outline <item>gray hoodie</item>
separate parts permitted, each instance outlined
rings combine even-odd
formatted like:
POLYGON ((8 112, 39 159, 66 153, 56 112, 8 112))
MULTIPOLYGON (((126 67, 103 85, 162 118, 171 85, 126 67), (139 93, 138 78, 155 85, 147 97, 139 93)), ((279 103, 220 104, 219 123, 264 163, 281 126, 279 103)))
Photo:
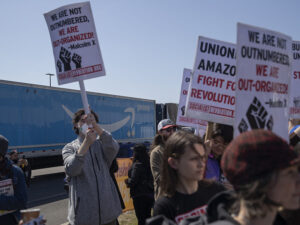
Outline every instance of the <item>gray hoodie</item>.
POLYGON ((122 212, 120 202, 117 191, 109 172, 109 168, 119 149, 119 145, 112 137, 110 133, 104 131, 101 136, 90 147, 88 151, 85 155, 78 155, 77 151, 82 143, 83 139, 80 137, 68 144, 63 149, 62 154, 66 173, 70 178, 69 206, 68 213, 68 220, 71 225, 97 225, 109 223, 117 218, 122 212))

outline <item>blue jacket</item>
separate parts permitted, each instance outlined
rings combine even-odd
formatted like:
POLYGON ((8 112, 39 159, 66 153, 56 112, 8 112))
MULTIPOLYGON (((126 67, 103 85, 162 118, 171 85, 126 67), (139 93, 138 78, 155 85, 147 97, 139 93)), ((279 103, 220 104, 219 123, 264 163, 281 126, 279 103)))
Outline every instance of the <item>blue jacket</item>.
POLYGON ((25 209, 26 208, 27 198, 27 190, 23 172, 18 166, 13 165, 11 161, 9 159, 5 158, 5 170, 10 171, 12 171, 12 173, 8 173, 3 176, 1 174, 1 180, 9 179, 12 175, 12 178, 14 186, 14 194, 15 195, 11 196, 0 195, 0 210, 16 210, 16 211, 6 215, 0 216, 0 224, 12 224, 11 221, 17 220, 17 221, 21 219, 20 211, 21 209, 25 209))
POLYGON ((207 160, 206 169, 205 178, 208 179, 212 179, 218 182, 220 182, 221 174, 220 166, 218 160, 216 159, 211 155, 209 155, 207 160))

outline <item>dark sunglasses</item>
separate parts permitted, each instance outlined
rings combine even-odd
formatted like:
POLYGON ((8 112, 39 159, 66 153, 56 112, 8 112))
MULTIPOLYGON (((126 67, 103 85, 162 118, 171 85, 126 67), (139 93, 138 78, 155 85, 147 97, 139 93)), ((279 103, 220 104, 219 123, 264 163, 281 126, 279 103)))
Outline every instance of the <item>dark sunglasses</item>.
POLYGON ((176 127, 170 127, 166 129, 163 129, 168 132, 175 131, 176 131, 176 127))

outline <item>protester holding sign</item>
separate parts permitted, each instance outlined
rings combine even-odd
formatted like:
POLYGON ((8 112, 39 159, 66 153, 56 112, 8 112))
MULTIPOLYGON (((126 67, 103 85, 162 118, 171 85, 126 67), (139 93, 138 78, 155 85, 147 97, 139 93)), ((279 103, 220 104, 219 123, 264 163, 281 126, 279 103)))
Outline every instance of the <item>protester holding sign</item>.
POLYGON ((111 134, 102 129, 98 123, 98 116, 93 112, 87 116, 82 108, 74 114, 73 121, 74 132, 78 135, 77 139, 66 145, 63 149, 62 154, 66 173, 70 178, 69 207, 68 218, 70 225, 85 225, 104 224, 115 225, 117 217, 122 213, 120 202, 116 188, 109 172, 110 165, 118 153, 119 147, 117 142, 112 138, 111 134))
POLYGON ((12 164, 11 160, 10 160, 5 156, 7 152, 8 146, 8 140, 4 136, 0 135, 0 224, 14 225, 18 223, 21 218, 20 210, 26 208, 27 198, 27 192, 26 185, 24 177, 22 170, 18 167, 12 164))
POLYGON ((162 166, 161 188, 163 196, 156 201, 154 208, 154 216, 159 215, 163 215, 172 220, 178 223, 185 218, 197 215, 205 214, 208 200, 217 193, 224 190, 223 186, 213 182, 203 180, 206 158, 207 160, 207 153, 204 145, 200 137, 185 131, 178 131, 171 135, 166 144, 162 166))

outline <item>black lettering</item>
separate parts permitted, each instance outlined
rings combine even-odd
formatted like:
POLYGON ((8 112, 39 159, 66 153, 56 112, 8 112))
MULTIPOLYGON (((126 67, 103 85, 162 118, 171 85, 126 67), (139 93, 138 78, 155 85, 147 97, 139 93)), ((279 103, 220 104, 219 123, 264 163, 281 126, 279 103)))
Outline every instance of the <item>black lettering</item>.
POLYGON ((205 59, 202 59, 199 63, 198 67, 197 68, 198 70, 202 69, 201 70, 213 72, 218 73, 225 75, 228 75, 235 76, 236 71, 236 67, 235 65, 225 64, 220 63, 222 62, 216 63, 215 61, 211 61, 209 60, 205 61, 205 59))
POLYGON ((263 39, 262 44, 264 44, 268 46, 271 46, 275 47, 275 36, 267 34, 263 34, 263 39))
POLYGON ((231 66, 230 70, 230 74, 231 76, 235 76, 236 72, 236 66, 231 66))
POLYGON ((200 69, 205 70, 205 62, 203 58, 199 63, 199 64, 197 69, 200 70, 200 69))
POLYGON ((222 73, 222 64, 220 63, 218 63, 217 67, 215 71, 215 72, 222 73))
POLYGON ((69 9, 70 16, 71 15, 76 15, 81 14, 81 7, 79 7, 77 8, 69 9))
POLYGON ((235 59, 235 48, 232 48, 221 45, 204 42, 201 42, 199 48, 200 52, 215 55, 221 55, 219 56, 235 59))
POLYGON ((50 26, 50 30, 53 31, 59 28, 63 28, 64 26, 71 25, 79 23, 82 23, 89 22, 88 18, 86 17, 88 16, 81 16, 77 17, 74 17, 65 19, 55 23, 51 25, 50 26))
POLYGON ((67 11, 68 10, 64 10, 58 13, 60 19, 61 18, 67 16, 68 16, 67 11))
POLYGON ((87 47, 91 46, 91 43, 89 42, 83 42, 85 43, 71 44, 69 47, 69 49, 74 50, 75 49, 87 47))
POLYGON ((286 40, 282 38, 278 38, 277 36, 277 47, 278 47, 282 49, 286 49, 286 40))
POLYGON ((300 43, 294 43, 293 42, 292 47, 293 52, 295 50, 299 51, 300 49, 300 43))
POLYGON ((261 43, 259 41, 259 33, 257 32, 255 32, 248 30, 248 33, 249 41, 255 43, 253 42, 257 43, 261 43))
POLYGON ((223 72, 223 74, 228 75, 228 72, 227 72, 230 66, 229 64, 224 64, 225 68, 223 72))
POLYGON ((266 49, 260 49, 253 47, 246 46, 242 46, 241 49, 241 56, 244 58, 255 59, 264 61, 268 61, 273 62, 275 63, 289 66, 290 62, 289 61, 289 56, 285 54, 283 54, 279 52, 273 51, 266 49))
POLYGON ((298 53, 293 53, 293 59, 298 60, 296 59, 300 59, 300 54, 298 53))
POLYGON ((56 14, 54 14, 50 16, 52 20, 52 21, 56 21, 58 19, 56 14))
POLYGON ((206 72, 207 71, 214 71, 215 66, 215 62, 213 61, 211 64, 209 60, 207 60, 206 72))

